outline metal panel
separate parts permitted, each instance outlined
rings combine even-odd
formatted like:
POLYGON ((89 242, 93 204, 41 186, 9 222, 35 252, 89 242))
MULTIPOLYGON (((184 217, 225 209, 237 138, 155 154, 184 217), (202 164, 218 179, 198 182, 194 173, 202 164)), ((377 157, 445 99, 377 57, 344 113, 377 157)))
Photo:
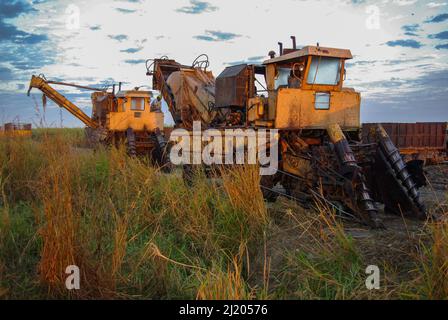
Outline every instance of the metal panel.
MULTIPOLYGON (((401 149, 446 149, 447 139, 447 134, 448 122, 423 122, 421 123, 382 123, 383 127, 389 135, 394 144, 401 149)), ((368 136, 371 127, 377 125, 377 123, 368 123, 363 125, 363 142, 369 142, 368 136)))
POLYGON ((239 65, 228 67, 216 78, 216 94, 215 101, 216 107, 222 108, 223 107, 245 107, 246 99, 248 95, 248 73, 247 75, 248 66, 247 64, 239 65))
POLYGON ((327 110, 319 110, 315 108, 315 91, 310 90, 290 89, 279 89, 277 97, 275 127, 279 129, 326 129, 328 125, 336 123, 340 125, 344 130, 356 129, 360 128, 360 97, 359 93, 349 91, 335 92, 331 92, 330 103, 330 108, 327 110))

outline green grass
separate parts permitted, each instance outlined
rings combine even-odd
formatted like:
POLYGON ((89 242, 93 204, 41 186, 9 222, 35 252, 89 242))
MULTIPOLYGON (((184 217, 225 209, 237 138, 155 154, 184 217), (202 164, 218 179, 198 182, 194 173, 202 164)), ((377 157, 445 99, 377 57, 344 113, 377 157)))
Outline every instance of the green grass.
POLYGON ((258 188, 259 179, 257 167, 239 167, 223 172, 222 179, 207 179, 201 174, 195 176, 192 188, 183 182, 180 172, 164 174, 144 160, 127 157, 123 149, 98 148, 94 151, 84 148, 83 131, 79 129, 34 130, 32 139, 0 139, 0 299, 29 299, 46 298, 81 299, 97 298, 136 299, 344 299, 367 298, 447 298, 446 276, 447 224, 431 224, 420 232, 418 250, 411 252, 399 271, 387 257, 374 256, 386 273, 381 290, 372 292, 365 288, 365 269, 372 257, 365 254, 361 243, 345 232, 346 226, 336 219, 331 209, 317 203, 314 210, 305 211, 290 201, 280 200, 272 207, 267 207, 258 188), (74 292, 65 289, 65 266, 76 263, 81 269, 81 290, 74 292))

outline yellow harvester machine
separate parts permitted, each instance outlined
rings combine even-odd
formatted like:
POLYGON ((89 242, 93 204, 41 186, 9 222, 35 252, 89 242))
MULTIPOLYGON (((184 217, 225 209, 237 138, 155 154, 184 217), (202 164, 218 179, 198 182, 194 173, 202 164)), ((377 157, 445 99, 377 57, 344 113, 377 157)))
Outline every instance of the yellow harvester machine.
POLYGON ((188 66, 166 58, 154 59, 152 64, 147 66, 147 75, 153 76, 153 89, 159 90, 167 102, 177 127, 190 128, 193 120, 201 121, 206 127, 221 129, 230 128, 279 129, 279 159, 280 167, 275 175, 262 177, 261 188, 267 198, 275 198, 279 193, 277 184, 282 185, 287 195, 304 203, 318 196, 344 212, 356 216, 366 223, 376 227, 383 225, 378 215, 380 202, 385 205, 385 212, 423 218, 427 215, 417 189, 424 183, 420 162, 404 163, 397 149, 381 126, 374 126, 370 133, 371 143, 361 143, 360 102, 360 93, 351 88, 343 87, 346 74, 345 61, 352 58, 351 50, 322 47, 318 45, 296 48, 295 37, 291 37, 293 41, 293 47, 285 50, 280 43, 280 54, 269 53, 270 58, 259 65, 243 64, 228 67, 215 79, 208 69, 208 60, 188 66))
POLYGON ((32 76, 28 92, 33 88, 39 89, 43 94, 44 101, 48 98, 54 102, 60 107, 65 109, 85 124, 88 138, 93 142, 100 142, 109 145, 117 145, 121 143, 126 143, 129 155, 149 155, 151 159, 160 164, 164 162, 165 139, 163 134, 164 116, 161 110, 152 111, 150 107, 152 94, 150 91, 132 90, 125 91, 121 89, 121 84, 117 93, 115 93, 115 86, 113 92, 71 84, 46 80, 45 76, 32 76), (53 88, 50 84, 68 86, 95 91, 91 94, 92 108, 92 117, 87 116, 82 110, 53 88))

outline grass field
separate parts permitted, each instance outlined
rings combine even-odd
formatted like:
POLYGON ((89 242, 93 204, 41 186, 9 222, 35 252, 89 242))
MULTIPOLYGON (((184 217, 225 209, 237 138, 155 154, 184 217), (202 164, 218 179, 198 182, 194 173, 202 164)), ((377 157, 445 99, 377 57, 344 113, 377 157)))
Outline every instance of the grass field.
POLYGON ((185 185, 179 172, 168 174, 162 173, 141 159, 128 158, 124 150, 86 150, 82 129, 41 129, 33 132, 33 139, 0 139, 0 299, 90 299, 327 299, 448 299, 448 222, 420 222, 393 217, 385 217, 388 223, 387 230, 373 230, 336 218, 334 212, 323 203, 316 201, 314 208, 306 210, 282 197, 274 204, 266 204, 259 189, 258 168, 240 167, 224 173, 222 179, 207 179, 198 173, 191 188, 185 185), (67 265, 78 265, 81 271, 81 289, 69 291, 65 286, 67 265), (381 287, 377 290, 368 290, 365 285, 367 265, 377 265, 381 271, 381 287))

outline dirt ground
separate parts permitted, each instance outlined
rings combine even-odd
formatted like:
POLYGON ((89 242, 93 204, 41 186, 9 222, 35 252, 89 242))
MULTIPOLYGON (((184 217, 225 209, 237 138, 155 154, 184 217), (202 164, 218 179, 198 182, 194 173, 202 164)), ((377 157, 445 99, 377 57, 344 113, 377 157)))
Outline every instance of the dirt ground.
MULTIPOLYGON (((385 229, 375 229, 348 221, 343 221, 344 232, 352 238, 364 261, 374 265, 386 265, 395 272, 395 276, 399 278, 413 277, 408 273, 413 267, 410 255, 418 255, 419 245, 422 241, 426 241, 425 225, 427 222, 414 219, 406 219, 402 217, 393 215, 387 215, 380 211, 380 217, 384 223, 385 229)), ((314 224, 309 210, 304 209, 288 199, 280 197, 275 204, 268 204, 268 209, 273 217, 278 220, 267 239, 264 250, 264 254, 256 258, 255 265, 261 263, 267 258, 270 263, 270 272, 274 275, 284 267, 285 259, 285 253, 301 249, 305 250, 316 243, 317 239, 308 237, 299 224, 305 223, 314 224), (297 217, 307 215, 308 221, 302 222, 294 221, 287 216, 293 212, 297 213, 297 217)), ((430 213, 445 213, 448 209, 448 164, 425 167, 425 172, 429 185, 420 189, 420 194, 427 208, 430 213)), ((262 275, 255 275, 255 281, 260 283, 262 275)))

